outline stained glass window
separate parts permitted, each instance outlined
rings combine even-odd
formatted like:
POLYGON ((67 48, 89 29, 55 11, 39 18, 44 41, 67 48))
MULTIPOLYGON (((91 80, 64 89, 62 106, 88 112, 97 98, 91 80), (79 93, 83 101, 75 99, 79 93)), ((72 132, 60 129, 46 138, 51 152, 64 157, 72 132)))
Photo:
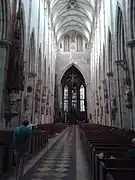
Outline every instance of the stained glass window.
POLYGON ((82 51, 82 42, 83 44, 82 36, 78 35, 77 38, 77 51, 82 51))
POLYGON ((65 52, 69 52, 69 43, 70 39, 68 35, 67 34, 64 38, 64 50, 65 52))
POLYGON ((83 85, 81 85, 80 90, 80 111, 85 111, 85 90, 83 85))
POLYGON ((64 111, 68 111, 68 86, 65 86, 64 89, 64 111))
POLYGON ((77 88, 78 87, 74 86, 72 88, 72 107, 77 108, 77 88))

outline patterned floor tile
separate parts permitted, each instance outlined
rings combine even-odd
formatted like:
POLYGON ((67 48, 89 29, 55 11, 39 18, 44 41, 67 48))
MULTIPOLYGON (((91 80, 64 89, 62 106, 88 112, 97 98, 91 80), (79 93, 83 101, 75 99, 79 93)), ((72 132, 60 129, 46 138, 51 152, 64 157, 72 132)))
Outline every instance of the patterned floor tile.
POLYGON ((38 180, 38 178, 42 178, 44 178, 44 177, 49 175, 51 173, 49 172, 39 172, 41 173, 36 173, 32 175, 35 179, 36 177, 37 179, 38 180))
POLYGON ((54 160, 44 160, 44 163, 55 164, 57 162, 54 160))
POLYGON ((70 165, 68 164, 60 164, 56 165, 56 166, 64 168, 66 167, 70 167, 70 165))
POLYGON ((76 167, 75 142, 75 130, 72 126, 64 137, 62 137, 61 141, 53 147, 51 151, 50 151, 32 168, 30 172, 27 173, 24 179, 27 180, 74 180, 76 179, 75 175, 76 167))
POLYGON ((69 175, 66 173, 53 173, 51 174, 52 176, 58 178, 56 177, 60 178, 67 177, 69 175))
POLYGON ((60 163, 66 164, 70 164, 70 161, 64 160, 60 160, 62 161, 57 161, 57 163, 59 163, 62 164, 60 163))
POLYGON ((55 171, 60 172, 64 172, 69 171, 69 169, 62 167, 55 169, 55 171))
POLYGON ((43 172, 47 171, 51 171, 53 169, 46 167, 41 167, 37 169, 38 171, 43 172))

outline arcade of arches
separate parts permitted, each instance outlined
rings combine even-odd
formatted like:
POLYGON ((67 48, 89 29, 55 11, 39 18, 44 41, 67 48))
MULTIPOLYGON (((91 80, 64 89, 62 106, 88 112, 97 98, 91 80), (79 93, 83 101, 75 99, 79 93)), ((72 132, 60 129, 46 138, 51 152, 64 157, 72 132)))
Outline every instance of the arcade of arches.
MULTIPOLYGON (((130 130, 135 130, 135 0, 0 0, 0 128, 10 129, 20 125, 24 119, 28 119, 30 123, 35 125, 50 124, 65 124, 69 123, 74 124, 87 123, 101 125, 109 127, 124 128, 130 130)), ((71 131, 78 127, 76 124, 71 131)), ((74 135, 74 131, 70 134, 74 135)))

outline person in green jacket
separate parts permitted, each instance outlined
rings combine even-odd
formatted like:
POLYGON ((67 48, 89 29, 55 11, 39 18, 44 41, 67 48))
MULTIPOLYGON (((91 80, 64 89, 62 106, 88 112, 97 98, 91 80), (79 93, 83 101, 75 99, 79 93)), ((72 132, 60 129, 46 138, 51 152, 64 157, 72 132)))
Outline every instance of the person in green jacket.
POLYGON ((24 164, 24 158, 26 154, 27 153, 28 153, 29 144, 29 140, 31 139, 32 134, 32 130, 33 129, 29 128, 29 124, 28 120, 24 120, 21 126, 17 127, 14 129, 14 133, 13 138, 15 151, 16 167, 16 180, 22 180, 23 176, 24 164))
POLYGON ((135 159, 135 138, 133 138, 132 141, 132 145, 130 149, 128 150, 127 154, 127 158, 130 159, 135 159))

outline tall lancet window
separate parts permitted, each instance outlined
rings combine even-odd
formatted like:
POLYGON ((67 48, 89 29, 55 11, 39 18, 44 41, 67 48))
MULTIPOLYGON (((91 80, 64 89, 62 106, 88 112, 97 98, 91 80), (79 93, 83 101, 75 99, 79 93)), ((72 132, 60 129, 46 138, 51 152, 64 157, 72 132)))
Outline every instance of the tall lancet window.
POLYGON ((68 87, 67 84, 64 88, 64 111, 68 111, 68 87))
POLYGON ((82 37, 83 36, 79 35, 77 37, 77 51, 82 51, 82 48, 83 44, 82 46, 83 42, 82 37))
POLYGON ((34 38, 35 40, 34 36, 34 32, 32 32, 30 39, 29 55, 28 68, 28 72, 30 73, 34 73, 35 71, 35 47, 34 38))
POLYGON ((135 1, 133 0, 131 0, 130 5, 130 16, 131 30, 131 36, 134 40, 135 36, 135 1))
POLYGON ((81 85, 80 90, 80 111, 85 111, 85 89, 83 85, 81 85))
POLYGON ((64 50, 65 52, 69 52, 69 48, 70 50, 69 45, 69 41, 70 39, 68 35, 67 34, 64 38, 64 50))

